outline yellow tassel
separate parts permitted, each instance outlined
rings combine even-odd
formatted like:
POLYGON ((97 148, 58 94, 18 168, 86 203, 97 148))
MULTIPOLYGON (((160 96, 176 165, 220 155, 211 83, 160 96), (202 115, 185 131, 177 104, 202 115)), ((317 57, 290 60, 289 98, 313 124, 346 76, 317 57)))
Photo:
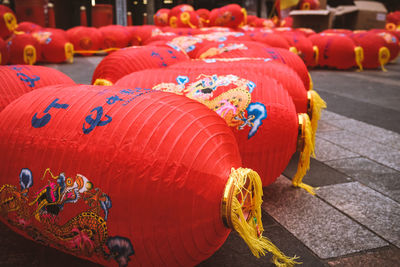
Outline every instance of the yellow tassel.
POLYGON ((250 169, 241 168, 237 169, 232 168, 227 184, 225 188, 221 211, 222 219, 226 226, 235 230, 241 236, 248 246, 253 254, 258 258, 262 255, 265 255, 267 251, 273 254, 273 262, 278 266, 293 266, 300 263, 295 261, 297 257, 290 258, 284 255, 272 242, 262 235, 264 230, 262 225, 261 214, 262 195, 263 195, 261 179, 258 174, 250 169))
POLYGON ((379 50, 379 62, 381 66, 382 71, 386 72, 388 70, 383 66, 386 64, 387 64, 390 58, 390 52, 387 47, 381 47, 379 50))
POLYGON ((112 86, 113 84, 112 82, 105 79, 96 79, 94 83, 93 84, 93 85, 108 86, 112 86))
POLYGON ((108 49, 98 50, 74 50, 73 52, 74 54, 81 53, 89 53, 93 54, 100 53, 104 53, 112 51, 120 50, 122 48, 106 48, 108 49))
POLYGON ((313 150, 315 147, 315 139, 316 133, 318 126, 318 122, 320 118, 322 109, 324 109, 327 107, 326 103, 319 95, 315 90, 312 90, 307 92, 307 96, 309 101, 309 107, 308 112, 307 112, 311 121, 312 135, 311 139, 313 150))
POLYGON ((302 180, 305 175, 309 169, 310 165, 310 159, 311 155, 315 158, 314 147, 312 141, 312 132, 311 123, 309 118, 307 114, 299 114, 299 125, 302 129, 299 138, 302 143, 299 161, 298 164, 297 171, 292 180, 293 186, 302 188, 311 194, 315 196, 315 191, 313 187, 309 185, 303 183, 302 180))
POLYGON ((355 59, 356 63, 359 68, 359 71, 363 71, 362 61, 364 60, 364 55, 363 48, 360 46, 356 46, 358 47, 354 48, 355 55, 355 59))

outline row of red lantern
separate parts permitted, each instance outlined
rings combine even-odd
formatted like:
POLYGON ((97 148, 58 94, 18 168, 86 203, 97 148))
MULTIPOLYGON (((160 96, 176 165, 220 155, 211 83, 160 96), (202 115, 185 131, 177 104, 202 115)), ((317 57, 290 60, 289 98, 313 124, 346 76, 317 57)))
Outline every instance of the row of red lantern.
MULTIPOLYGON (((185 97, 135 85, 111 87, 76 85, 66 76, 55 70, 38 66, 1 66, 4 95, 10 94, 0 109, 0 180, 1 220, 17 232, 29 238, 72 254, 101 264, 126 266, 130 260, 135 265, 194 265, 209 257, 223 244, 231 228, 239 233, 256 256, 263 255, 265 250, 273 252, 276 263, 294 264, 294 260, 286 257, 262 236, 261 209, 262 181, 255 171, 242 168, 242 150, 238 144, 240 137, 233 133, 219 115, 204 105, 185 97), (41 89, 37 88, 50 84, 59 84, 41 89)), ((256 90, 265 103, 266 113, 261 115, 257 106, 247 109, 247 122, 254 122, 242 128, 242 133, 258 135, 268 126, 284 133, 288 149, 296 147, 297 119, 293 103, 287 93, 273 80, 261 81, 259 76, 256 90), (273 84, 273 89, 260 93, 265 82, 273 84), (291 123, 285 128, 279 119, 291 123)), ((283 156, 278 145, 267 152, 277 153, 274 162, 279 162, 283 156)), ((234 80, 244 93, 251 84, 234 80)))

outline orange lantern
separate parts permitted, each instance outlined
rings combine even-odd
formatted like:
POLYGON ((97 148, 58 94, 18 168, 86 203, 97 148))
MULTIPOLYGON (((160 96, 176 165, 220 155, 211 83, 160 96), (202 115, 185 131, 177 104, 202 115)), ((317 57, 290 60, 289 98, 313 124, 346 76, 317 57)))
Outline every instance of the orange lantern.
POLYGON ((7 38, 12 35, 13 32, 17 26, 17 21, 16 17, 14 13, 11 9, 6 6, 2 5, 0 5, 0 38, 6 39, 7 38))
POLYGON ((0 65, 6 65, 8 62, 8 56, 9 56, 8 54, 6 42, 1 38, 0 39, 0 65))
POLYGON ((368 69, 381 67, 382 71, 386 71, 384 65, 389 62, 390 58, 390 53, 389 49, 385 46, 385 42, 383 38, 371 32, 358 32, 360 33, 355 33, 350 36, 356 44, 358 46, 362 46, 364 54, 364 58, 362 62, 363 67, 368 69))
POLYGON ((42 66, 14 65, 7 66, 0 66, 0 81, 2 85, 0 88, 0 112, 10 103, 19 97, 33 90, 50 85, 63 84, 70 85, 75 84, 73 80, 66 75, 57 70, 42 66))
POLYGON ((240 168, 241 162, 234 136, 223 120, 199 103, 181 96, 140 88, 112 87, 106 88, 82 85, 73 87, 55 86, 29 93, 11 104, 0 114, 1 125, 0 130, 0 178, 1 220, 20 234, 66 252, 98 263, 105 266, 125 266, 130 262, 135 266, 194 266, 210 256, 223 244, 231 229, 236 230, 244 239, 255 256, 264 255, 266 250, 273 251, 275 263, 294 264, 294 260, 286 257, 262 235, 261 209, 262 191, 259 176, 253 170, 240 168))
POLYGON ((132 47, 117 51, 105 57, 97 66, 93 74, 92 83, 98 85, 111 85, 119 79, 127 74, 145 69, 158 68, 163 68, 184 60, 188 60, 188 58, 185 54, 170 47, 154 46, 146 46, 142 47, 132 47))
POLYGON ((39 61, 41 53, 40 46, 39 42, 30 34, 19 34, 13 35, 7 44, 9 53, 9 60, 11 64, 25 64, 32 65, 39 61))
POLYGON ((57 31, 57 30, 48 31, 45 29, 42 31, 36 31, 32 33, 32 36, 38 41, 40 45, 40 49, 42 53, 41 55, 41 59, 43 62, 56 63, 61 63, 67 61, 71 63, 73 62, 73 54, 74 48, 73 44, 68 41, 66 33, 57 31))
POLYGON ((323 33, 319 34, 316 34, 308 38, 312 43, 318 47, 319 54, 318 58, 318 62, 319 66, 325 66, 334 68, 339 69, 348 69, 358 66, 361 71, 362 69, 363 51, 361 47, 355 45, 354 41, 346 35, 342 34, 336 34, 323 33))
POLYGON ((162 8, 157 11, 155 15, 154 13, 154 24, 157 26, 168 26, 168 15, 170 10, 165 8, 162 8))
MULTIPOLYGON (((118 81, 115 85, 131 87, 133 83, 140 87, 145 87, 184 95, 202 103, 220 115, 232 129, 238 142, 241 155, 244 164, 260 173, 263 186, 271 184, 283 172, 296 149, 298 137, 299 123, 297 114, 291 97, 276 80, 253 72, 252 68, 233 68, 231 64, 219 63, 213 64, 214 69, 208 65, 183 64, 162 70, 149 70, 129 74, 118 81)), ((294 185, 304 188, 312 193, 312 188, 302 183, 301 181, 308 167, 299 161, 299 170, 293 181, 294 185)), ((302 157, 309 159, 312 148, 311 139, 307 140, 305 147, 302 151, 302 157)), ((307 126, 307 134, 311 138, 311 124, 307 126)), ((306 117, 309 123, 308 115, 303 114, 301 118, 306 117)))
POLYGON ((89 56, 95 53, 100 49, 103 44, 103 36, 101 32, 97 28, 91 27, 78 26, 67 30, 67 34, 69 41, 73 44, 75 52, 81 55, 85 56, 89 56))

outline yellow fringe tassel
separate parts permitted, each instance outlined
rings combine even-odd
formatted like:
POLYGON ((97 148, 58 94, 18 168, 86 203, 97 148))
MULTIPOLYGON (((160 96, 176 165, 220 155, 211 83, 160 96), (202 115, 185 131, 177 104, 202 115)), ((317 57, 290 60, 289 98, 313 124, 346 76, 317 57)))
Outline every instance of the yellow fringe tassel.
POLYGON ((93 84, 93 85, 106 86, 112 86, 113 84, 112 82, 105 79, 101 79, 99 78, 97 79, 96 79, 94 83, 93 84))
POLYGON ((236 170, 232 168, 231 173, 225 191, 222 206, 222 212, 223 220, 241 236, 248 246, 253 254, 258 258, 265 255, 267 251, 273 254, 273 262, 278 266, 293 266, 301 263, 294 261, 298 258, 296 256, 292 258, 285 256, 272 242, 262 235, 264 230, 262 225, 261 214, 262 195, 263 195, 261 179, 257 173, 250 169, 240 168, 236 170))
POLYGON ((303 142, 303 146, 301 151, 296 174, 294 176, 292 180, 292 184, 293 186, 302 188, 311 194, 315 196, 315 191, 313 187, 309 185, 303 183, 302 180, 309 169, 310 165, 310 158, 311 156, 315 157, 314 148, 312 141, 312 132, 311 123, 309 118, 307 114, 299 114, 299 123, 303 123, 303 132, 301 136, 303 142))
POLYGON ((318 126, 318 122, 320 118, 322 109, 324 109, 327 107, 326 103, 319 95, 315 90, 312 90, 307 92, 309 98, 311 110, 307 113, 311 119, 312 137, 312 141, 311 139, 313 150, 315 147, 315 141, 316 133, 318 126))

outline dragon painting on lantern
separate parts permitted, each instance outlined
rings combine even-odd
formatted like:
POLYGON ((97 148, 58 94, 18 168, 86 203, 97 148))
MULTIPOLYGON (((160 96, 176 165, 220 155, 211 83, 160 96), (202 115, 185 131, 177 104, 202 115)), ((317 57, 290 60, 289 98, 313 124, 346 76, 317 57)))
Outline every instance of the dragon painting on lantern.
POLYGON ((200 102, 204 104, 208 107, 213 110, 225 120, 229 126, 242 130, 246 128, 246 126, 250 127, 248 139, 255 135, 258 129, 262 125, 262 121, 267 118, 267 111, 265 105, 259 102, 251 102, 251 94, 256 86, 254 82, 241 78, 235 75, 207 75, 201 74, 191 83, 188 76, 178 76, 176 79, 177 83, 161 83, 156 85, 151 89, 165 91, 183 95, 200 102), (230 87, 230 89, 225 88, 230 87))
POLYGON ((19 187, 5 183, 0 189, 0 214, 11 225, 23 231, 36 241, 45 245, 51 245, 73 254, 87 257, 98 256, 107 260, 115 259, 120 266, 126 266, 129 261, 129 257, 135 253, 131 242, 128 238, 108 235, 107 221, 112 204, 110 197, 99 189, 94 187, 93 183, 83 175, 78 174, 74 177, 67 177, 64 172, 56 176, 52 174, 49 168, 45 170, 42 180, 47 178, 47 183, 37 190, 33 192, 34 182, 33 175, 30 169, 24 167, 19 174, 19 187), (72 216, 65 222, 64 208, 68 205, 77 205, 74 209, 79 211, 76 216, 72 216), (64 216, 62 220, 59 215, 64 216))

